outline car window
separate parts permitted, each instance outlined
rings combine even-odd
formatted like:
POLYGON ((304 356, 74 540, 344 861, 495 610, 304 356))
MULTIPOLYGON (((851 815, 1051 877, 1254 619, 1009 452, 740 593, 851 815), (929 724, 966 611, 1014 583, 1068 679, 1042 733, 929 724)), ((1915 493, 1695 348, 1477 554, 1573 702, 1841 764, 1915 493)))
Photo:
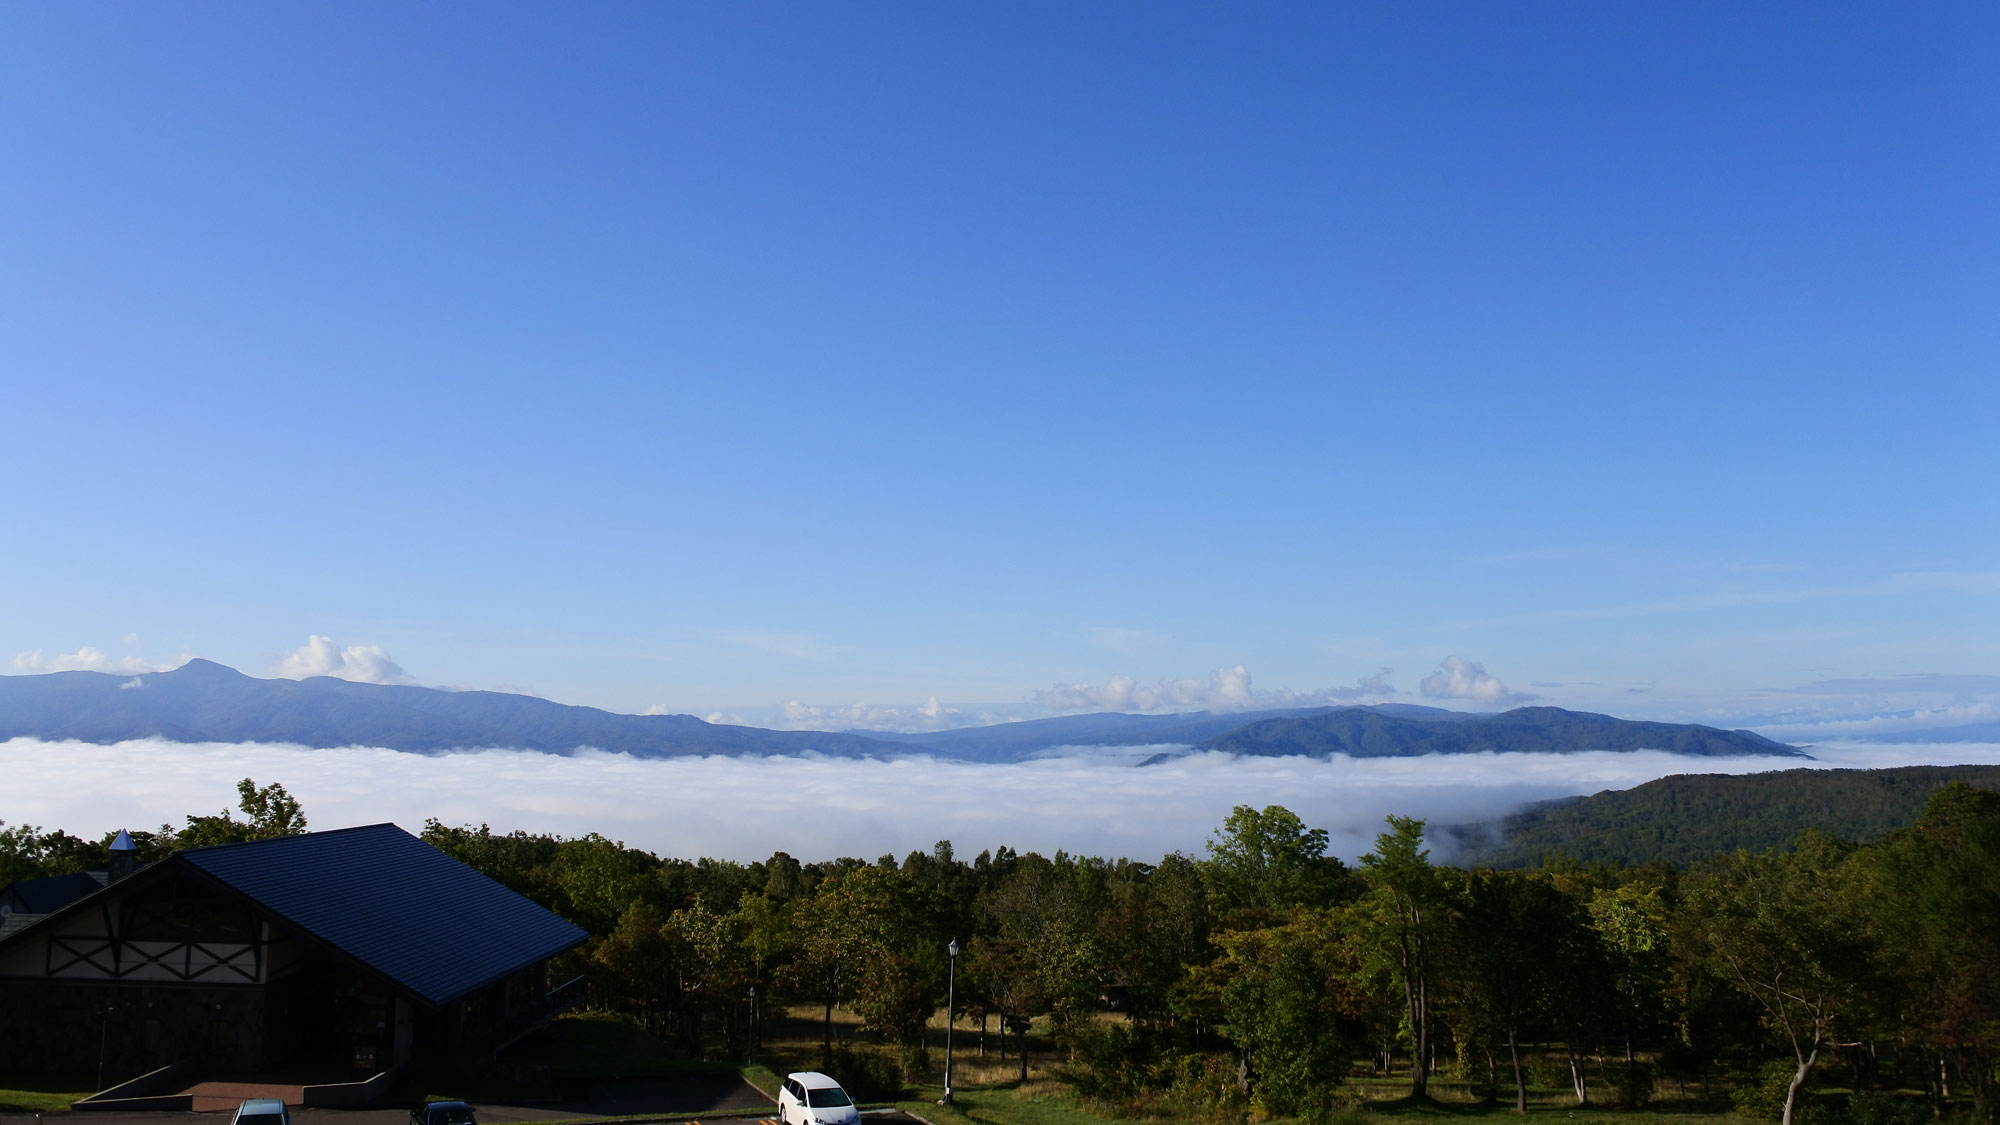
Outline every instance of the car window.
POLYGON ((845 1107, 854 1104, 840 1087, 814 1088, 807 1091, 809 1108, 826 1108, 845 1107))
POLYGON ((431 1119, 431 1125, 476 1125, 476 1119, 470 1107, 453 1107, 449 1108, 441 1108, 434 1112, 431 1119))
POLYGON ((235 1119, 238 1125, 285 1125, 285 1116, 281 1113, 241 1113, 235 1119))

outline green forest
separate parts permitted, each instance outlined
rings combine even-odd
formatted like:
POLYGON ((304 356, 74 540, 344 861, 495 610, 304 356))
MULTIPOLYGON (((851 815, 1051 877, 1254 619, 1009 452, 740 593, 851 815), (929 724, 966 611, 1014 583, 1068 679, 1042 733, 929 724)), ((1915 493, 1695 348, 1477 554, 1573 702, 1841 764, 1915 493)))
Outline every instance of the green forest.
MULTIPOLYGON (((1328 837, 1283 807, 1236 807, 1201 851, 1145 861, 992 849, 965 860, 946 842, 905 856, 805 862, 780 852, 761 862, 660 857, 596 835, 565 838, 427 822, 424 839, 593 933, 570 967, 587 976, 593 1007, 627 1015, 685 1057, 753 1058, 771 1013, 808 1009, 820 1018, 819 1060, 866 1097, 888 1097, 937 1069, 931 1024, 951 993, 960 1037, 992 1035, 1025 1081, 1031 1058, 1079 1103, 1106 1115, 1177 1120, 1325 1119, 1352 1110, 1355 1084, 1394 1082, 1401 1099, 1422 1104, 1445 1082, 1492 1105, 1527 1112, 1530 1088, 1560 1087, 1573 1105, 1636 1108, 1676 1098, 1732 1099, 1737 1112, 1790 1125, 1897 1125, 1947 1116, 1992 1123, 2000 1048, 2000 793, 1954 781, 1934 789, 1915 820, 1860 844, 1809 828, 1783 849, 1713 854, 1685 866, 1548 860, 1534 870, 1463 869, 1433 861, 1423 821, 1389 816, 1371 851, 1351 866, 1328 854, 1328 837)), ((240 783, 240 815, 189 816, 184 827, 134 834, 145 854, 305 830, 305 815, 281 786, 240 783)), ((105 841, 0 824, 0 882, 102 865, 105 841)))

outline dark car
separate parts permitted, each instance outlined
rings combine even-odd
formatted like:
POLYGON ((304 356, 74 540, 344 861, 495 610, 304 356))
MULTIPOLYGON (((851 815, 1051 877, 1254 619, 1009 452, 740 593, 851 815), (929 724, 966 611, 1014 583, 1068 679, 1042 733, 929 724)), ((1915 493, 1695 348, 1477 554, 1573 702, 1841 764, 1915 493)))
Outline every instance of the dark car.
POLYGON ((477 1125, 477 1121, 472 1107, 463 1101, 428 1101, 411 1111, 411 1125, 477 1125))

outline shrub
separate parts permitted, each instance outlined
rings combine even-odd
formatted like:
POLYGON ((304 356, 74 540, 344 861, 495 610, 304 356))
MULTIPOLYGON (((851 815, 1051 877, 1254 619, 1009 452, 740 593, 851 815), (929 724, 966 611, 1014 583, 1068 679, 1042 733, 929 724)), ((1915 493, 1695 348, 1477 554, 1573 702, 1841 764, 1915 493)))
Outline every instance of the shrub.
POLYGON ((1529 1058, 1524 1065, 1528 1085, 1539 1088, 1569 1088, 1572 1083, 1570 1070, 1566 1062, 1549 1055, 1537 1055, 1529 1058))
POLYGON ((1858 1092, 1849 1098, 1844 1110, 1837 1117, 1838 1125, 1926 1125, 1931 1116, 1929 1108, 1922 1100, 1900 1098, 1889 1094, 1858 1092))
MULTIPOLYGON (((1792 1063, 1778 1059, 1742 1072, 1736 1076, 1731 1096, 1734 1107, 1746 1116, 1772 1121, 1782 1121, 1785 1100, 1797 1067, 1792 1063)), ((1801 1091, 1795 1110, 1794 1125, 1802 1125, 1815 1116, 1810 1100, 1811 1079, 1801 1091)))
POLYGON ((1226 1054, 1188 1052, 1173 1056, 1163 1068, 1171 1075, 1167 1095, 1182 1118, 1216 1122, 1242 1121, 1248 1100, 1238 1085, 1237 1063, 1234 1057, 1226 1054))
POLYGON ((1655 1069, 1651 1064, 1635 1061, 1612 1071, 1609 1076, 1614 1084, 1614 1094, 1619 1105, 1624 1108, 1635 1109, 1644 1107, 1652 1100, 1655 1088, 1655 1069))
POLYGON ((899 1099, 904 1091, 904 1082, 898 1062, 885 1051, 841 1045, 835 1048, 828 1072, 858 1101, 885 1101, 899 1099))

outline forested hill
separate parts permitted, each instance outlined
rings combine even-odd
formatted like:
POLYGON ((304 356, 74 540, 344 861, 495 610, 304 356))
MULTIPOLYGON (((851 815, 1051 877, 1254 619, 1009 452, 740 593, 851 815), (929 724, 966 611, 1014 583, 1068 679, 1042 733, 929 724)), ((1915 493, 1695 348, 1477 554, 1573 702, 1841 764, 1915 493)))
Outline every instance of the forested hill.
POLYGON ((1607 791, 1572 802, 1550 802, 1509 817, 1498 826, 1499 842, 1481 828, 1455 830, 1466 850, 1459 861, 1467 866, 1524 867, 1536 865, 1547 855, 1632 866, 1658 861, 1684 867, 1706 856, 1745 850, 1754 853, 1790 847, 1800 832, 1811 826, 1855 842, 1867 842, 1915 821, 1933 792, 1953 780, 2000 791, 2000 765, 1919 766, 1874 770, 1799 769, 1746 775, 1677 775, 1619 791, 1607 791))
POLYGON ((1322 713, 1266 719, 1207 740, 1199 748, 1243 755, 1327 757, 1336 753, 1358 758, 1490 752, 1550 752, 1659 750, 1694 756, 1769 756, 1810 757, 1797 749, 1745 730, 1727 731, 1705 726, 1636 721, 1545 706, 1523 708, 1446 723, 1405 717, 1363 708, 1343 708, 1322 713))

